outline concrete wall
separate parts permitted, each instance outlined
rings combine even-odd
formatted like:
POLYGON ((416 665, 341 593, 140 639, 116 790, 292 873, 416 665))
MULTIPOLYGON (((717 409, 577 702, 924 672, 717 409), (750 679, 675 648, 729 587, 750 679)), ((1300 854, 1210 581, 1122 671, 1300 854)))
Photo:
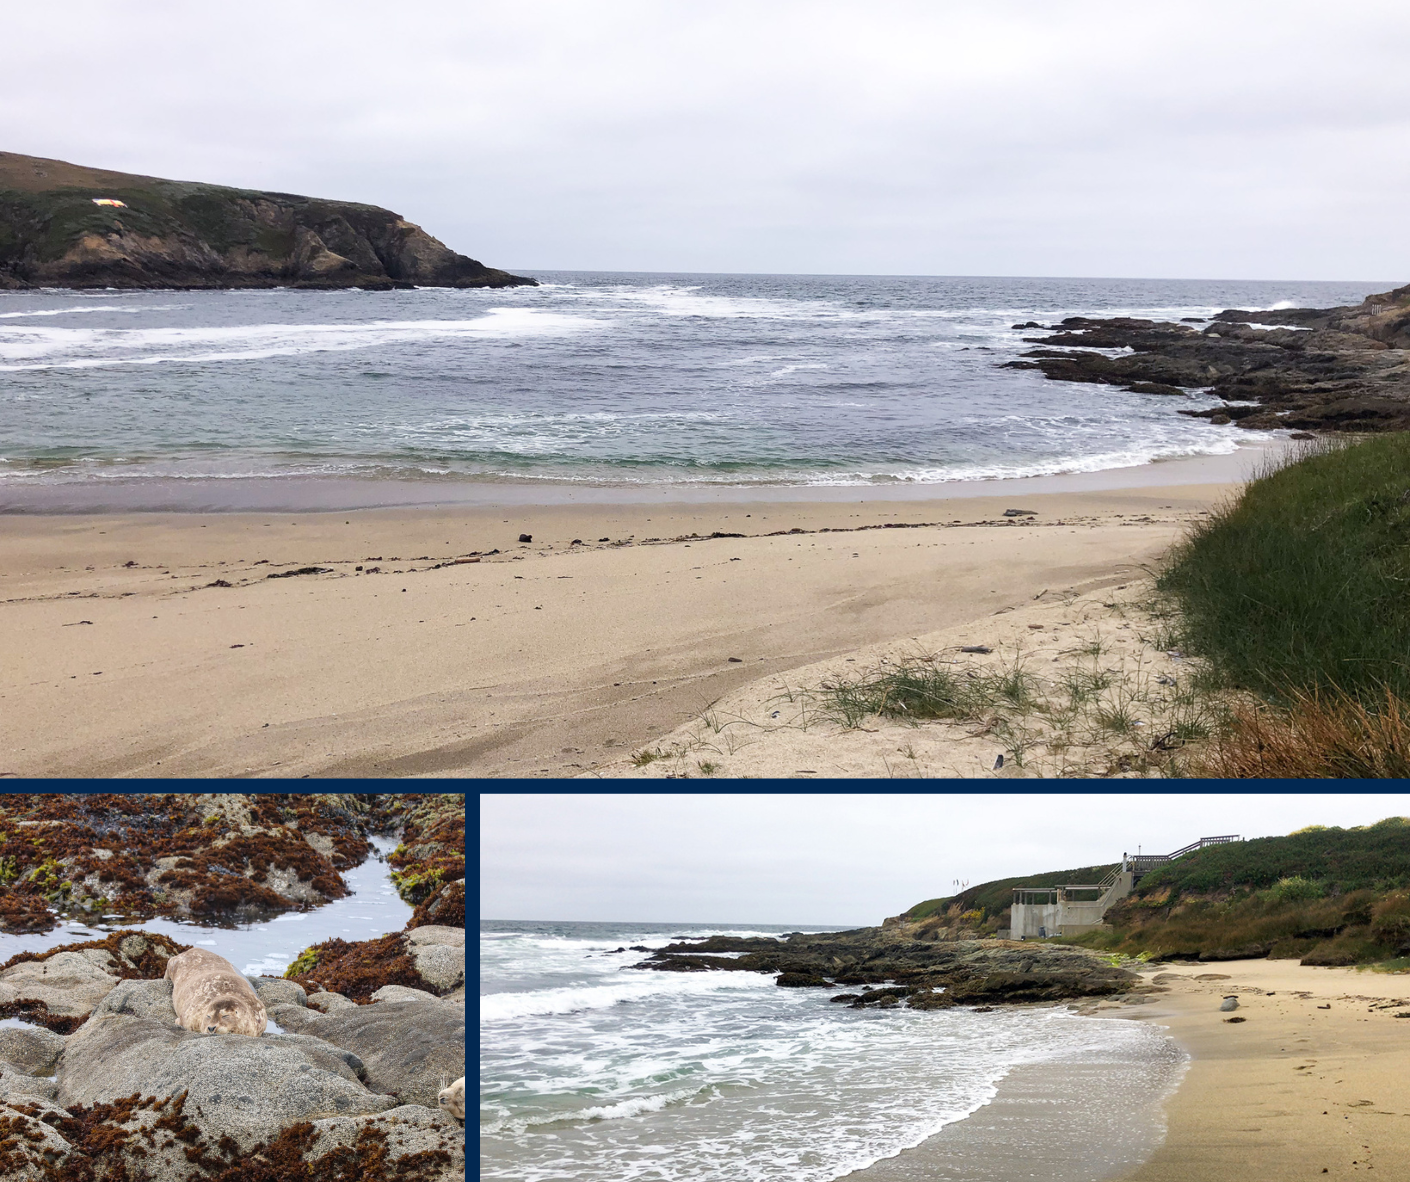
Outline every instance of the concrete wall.
POLYGON ((1114 903, 1130 894, 1133 884, 1133 876, 1129 871, 1121 874, 1113 885, 1097 900, 1069 900, 1064 897, 1066 888, 1056 887, 1058 899, 1057 903, 1037 904, 1013 903, 1011 910, 1010 937, 1017 940, 1037 938, 1042 934, 1071 936, 1089 931, 1101 925, 1106 911, 1114 903))
POLYGON ((1063 934, 1059 929, 1063 904, 1058 903, 1046 904, 1015 904, 1011 908, 1011 938, 1018 940, 1063 934))

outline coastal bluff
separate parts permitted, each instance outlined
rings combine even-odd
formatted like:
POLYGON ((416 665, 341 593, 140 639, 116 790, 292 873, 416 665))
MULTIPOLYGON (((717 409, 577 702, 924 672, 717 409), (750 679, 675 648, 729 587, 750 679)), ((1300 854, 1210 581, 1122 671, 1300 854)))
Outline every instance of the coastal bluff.
POLYGON ((396 213, 372 205, 158 178, 86 167, 56 160, 0 151, 0 291, 43 287, 154 289, 272 288, 385 290, 416 287, 495 288, 538 284, 535 279, 513 275, 458 253, 396 213))

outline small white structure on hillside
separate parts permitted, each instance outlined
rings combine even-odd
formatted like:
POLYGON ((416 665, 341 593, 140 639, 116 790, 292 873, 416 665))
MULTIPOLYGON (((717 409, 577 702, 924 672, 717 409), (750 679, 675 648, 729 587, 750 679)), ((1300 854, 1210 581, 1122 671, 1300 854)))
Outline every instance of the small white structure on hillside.
POLYGON ((1056 936, 1079 935, 1101 926, 1105 913, 1114 903, 1130 894, 1141 877, 1158 867, 1206 846, 1223 844, 1243 840, 1237 834, 1204 838, 1168 855, 1123 855, 1122 862, 1097 884, 1070 884, 1040 887, 1014 888, 1009 937, 1018 940, 1056 936))

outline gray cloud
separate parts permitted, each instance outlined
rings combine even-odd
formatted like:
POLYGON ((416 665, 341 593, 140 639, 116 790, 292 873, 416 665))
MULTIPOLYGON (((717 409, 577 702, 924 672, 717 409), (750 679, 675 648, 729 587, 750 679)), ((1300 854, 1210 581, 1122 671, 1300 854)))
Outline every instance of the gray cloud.
POLYGON ((873 925, 921 900, 954 893, 954 880, 973 883, 1021 874, 1112 862, 1127 851, 1168 852, 1201 837, 1235 832, 1247 837, 1278 835, 1312 824, 1352 826, 1410 812, 1410 794, 1088 794, 1057 791, 1040 794, 809 794, 483 795, 480 799, 481 916, 488 919, 873 925))
POLYGON ((957 3, 802 0, 665 6, 649 0, 542 0, 536 3, 247 3, 237 8, 148 0, 132 5, 76 0, 61 6, 10 6, 0 116, 8 149, 132 171, 363 200, 393 207, 466 252, 504 266, 600 269, 1354 279, 1394 278, 1410 269, 1410 248, 1386 229, 1410 182, 1410 8, 1384 0, 1343 7, 1309 3, 957 3))

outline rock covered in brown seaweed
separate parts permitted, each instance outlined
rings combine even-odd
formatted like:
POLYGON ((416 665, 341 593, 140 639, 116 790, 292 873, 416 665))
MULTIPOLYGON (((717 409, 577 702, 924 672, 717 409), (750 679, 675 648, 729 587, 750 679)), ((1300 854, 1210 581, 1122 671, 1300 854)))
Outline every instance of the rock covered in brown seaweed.
POLYGON ((272 794, 20 793, 0 797, 0 929, 27 932, 51 930, 61 913, 85 915, 115 913, 133 919, 168 916, 218 922, 264 918, 290 910, 312 907, 348 894, 340 872, 358 865, 372 848, 366 837, 367 798, 352 794, 272 794))

